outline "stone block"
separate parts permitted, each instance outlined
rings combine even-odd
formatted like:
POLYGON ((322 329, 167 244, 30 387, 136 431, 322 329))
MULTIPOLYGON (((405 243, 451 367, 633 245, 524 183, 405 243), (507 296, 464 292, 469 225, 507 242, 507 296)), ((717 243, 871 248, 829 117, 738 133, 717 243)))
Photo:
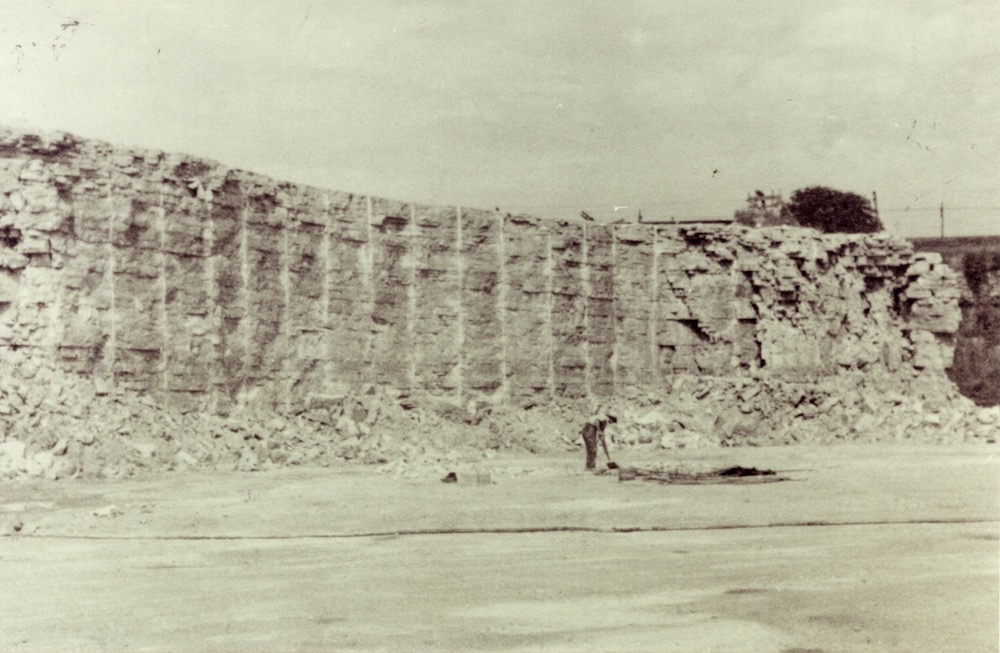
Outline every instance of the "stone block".
POLYGON ((496 212, 463 208, 461 214, 462 246, 465 253, 473 258, 496 259, 496 254, 495 250, 500 239, 500 218, 496 212))
POLYGON ((93 349, 99 352, 110 337, 110 312, 95 308, 92 304, 83 303, 74 308, 64 311, 62 315, 63 325, 61 342, 62 346, 73 349, 93 349))
POLYGON ((457 211, 455 207, 414 204, 413 209, 414 222, 421 231, 432 229, 435 233, 432 240, 451 240, 456 234, 457 211))
POLYGON ((20 282, 21 275, 7 270, 0 269, 0 304, 8 304, 17 301, 19 296, 20 282))
POLYGON ((217 257, 238 260, 242 245, 242 227, 239 215, 236 211, 226 211, 218 208, 214 208, 211 216, 212 246, 210 254, 217 257))
POLYGON ((78 239, 88 243, 104 243, 110 241, 111 231, 111 209, 105 196, 95 192, 82 197, 74 198, 72 211, 74 236, 78 239))
POLYGON ((247 242, 248 256, 257 256, 257 261, 251 260, 252 269, 258 272, 270 272, 277 273, 280 269, 280 253, 283 247, 282 240, 283 240, 281 227, 276 225, 253 223, 248 223, 245 232, 245 237, 247 242), (255 263, 268 266, 263 268, 253 267, 255 263))
POLYGON ((141 248, 153 250, 159 250, 161 241, 161 225, 165 222, 162 209, 154 202, 135 197, 131 199, 126 209, 122 209, 115 217, 112 226, 112 241, 115 246, 121 248, 141 248))
POLYGON ((651 245, 654 238, 653 229, 653 225, 623 224, 615 224, 613 228, 614 237, 618 244, 627 248, 639 245, 651 245))
POLYGON ((912 358, 911 363, 913 367, 919 369, 944 370, 951 366, 954 356, 954 346, 950 342, 936 337, 934 333, 926 330, 915 330, 910 333, 910 340, 912 344, 912 358))
POLYGON ((208 312, 208 280, 206 274, 206 260, 199 257, 192 257, 168 255, 164 261, 165 270, 166 304, 168 314, 204 314, 208 312))
POLYGON ((113 370, 116 385, 125 387, 130 390, 143 392, 155 389, 160 385, 162 357, 161 351, 154 349, 130 349, 123 346, 116 348, 113 370))
MULTIPOLYGON (((143 310, 124 306, 116 309, 114 320, 117 347, 141 349, 159 348, 162 344, 164 339, 163 326, 160 321, 160 315, 158 310, 143 310)), ((156 303, 156 308, 160 307, 156 303)))
POLYGON ((463 276, 462 283, 463 287, 469 291, 476 291, 490 297, 499 282, 499 270, 466 270, 463 276))
POLYGON ((284 183, 282 191, 287 199, 283 204, 289 211, 291 218, 290 222, 322 228, 329 220, 329 207, 333 201, 328 192, 318 188, 284 183))

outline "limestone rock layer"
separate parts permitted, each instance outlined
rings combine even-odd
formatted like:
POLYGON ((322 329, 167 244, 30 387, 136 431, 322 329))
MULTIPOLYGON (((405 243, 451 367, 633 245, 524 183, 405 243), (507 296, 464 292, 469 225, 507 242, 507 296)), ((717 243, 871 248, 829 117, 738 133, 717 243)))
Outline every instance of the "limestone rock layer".
POLYGON ((749 229, 737 226, 567 223, 460 207, 428 206, 291 184, 182 155, 121 149, 65 134, 29 134, 0 129, 0 351, 18 351, 59 370, 91 378, 99 392, 130 390, 197 411, 224 412, 252 404, 284 412, 302 412, 315 399, 370 384, 458 401, 472 398, 523 405, 559 398, 606 398, 636 392, 665 392, 678 375, 767 378, 788 382, 815 381, 859 371, 939 373, 950 365, 959 318, 957 277, 935 254, 914 253, 909 243, 883 235, 829 235, 787 227, 749 229))

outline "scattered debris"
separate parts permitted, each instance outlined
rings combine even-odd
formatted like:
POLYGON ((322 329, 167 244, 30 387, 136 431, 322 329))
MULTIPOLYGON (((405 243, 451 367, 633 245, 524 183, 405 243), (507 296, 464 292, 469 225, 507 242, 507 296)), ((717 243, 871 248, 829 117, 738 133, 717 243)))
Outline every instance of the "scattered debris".
POLYGON ((747 468, 740 466, 731 467, 719 470, 715 473, 720 476, 734 476, 738 477, 775 475, 776 473, 772 470, 759 470, 756 468, 747 468))
MULTIPOLYGON (((594 410, 584 400, 557 400, 544 407, 479 404, 472 419, 466 407, 438 399, 403 396, 396 389, 371 386, 343 392, 336 400, 315 405, 299 414, 281 415, 251 406, 223 416, 183 411, 121 389, 101 395, 90 380, 46 367, 22 352, 8 352, 0 364, 0 436, 0 479, 124 478, 156 471, 189 470, 255 471, 294 466, 325 466, 346 463, 375 466, 381 473, 409 477, 444 474, 466 463, 472 467, 500 451, 535 453, 584 449, 579 423, 594 410)), ((860 373, 806 384, 760 379, 678 376, 662 394, 634 393, 615 399, 607 408, 617 419, 605 426, 603 444, 595 435, 593 457, 603 448, 615 448, 619 457, 627 452, 860 441, 932 443, 995 442, 1000 426, 1000 407, 980 408, 932 375, 897 376, 860 373)), ((605 450, 611 470, 618 465, 605 450)))
POLYGON ((0 536, 11 536, 20 534, 24 527, 24 522, 18 518, 13 520, 3 522, 0 526, 0 536))
POLYGON ((724 468, 705 472, 689 471, 678 469, 652 469, 636 468, 620 469, 619 474, 619 481, 639 479, 658 482, 664 484, 714 484, 744 482, 775 482, 789 480, 785 477, 779 476, 772 470, 762 470, 738 466, 724 468))

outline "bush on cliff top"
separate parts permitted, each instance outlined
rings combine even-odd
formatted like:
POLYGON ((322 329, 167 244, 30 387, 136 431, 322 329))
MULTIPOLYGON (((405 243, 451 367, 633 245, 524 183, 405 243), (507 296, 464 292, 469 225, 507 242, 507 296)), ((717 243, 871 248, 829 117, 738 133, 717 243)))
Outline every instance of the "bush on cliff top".
POLYGON ((883 227, 868 199, 854 193, 835 190, 830 188, 816 186, 797 190, 792 195, 786 208, 801 226, 814 228, 827 233, 868 233, 880 231, 883 227))

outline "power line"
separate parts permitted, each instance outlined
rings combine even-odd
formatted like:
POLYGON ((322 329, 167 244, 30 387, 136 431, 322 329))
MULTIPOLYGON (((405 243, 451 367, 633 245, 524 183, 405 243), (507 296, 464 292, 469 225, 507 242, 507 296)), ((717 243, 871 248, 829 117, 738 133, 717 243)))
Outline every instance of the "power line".
MULTIPOLYGON (((886 209, 881 207, 879 208, 880 212, 893 212, 897 213, 904 212, 935 212, 939 211, 939 207, 935 206, 933 207, 916 207, 890 208, 886 209)), ((948 206, 947 209, 949 212, 954 211, 1000 211, 1000 206, 990 207, 956 207, 948 206)))
MULTIPOLYGON (((641 201, 627 200, 631 208, 648 208, 665 207, 677 210, 691 210, 695 203, 691 201, 672 201, 668 200, 650 201, 641 201)), ((879 209, 880 213, 887 212, 935 212, 939 211, 939 206, 920 206, 885 208, 880 205, 879 209)), ((578 210, 582 207, 586 208, 587 201, 583 201, 573 204, 544 204, 524 203, 537 208, 578 210)), ((947 206, 948 211, 1000 211, 1000 206, 947 206)), ((704 204, 700 204, 693 209, 701 213, 708 213, 713 211, 704 204)), ((591 201, 591 206, 600 204, 591 201)))

